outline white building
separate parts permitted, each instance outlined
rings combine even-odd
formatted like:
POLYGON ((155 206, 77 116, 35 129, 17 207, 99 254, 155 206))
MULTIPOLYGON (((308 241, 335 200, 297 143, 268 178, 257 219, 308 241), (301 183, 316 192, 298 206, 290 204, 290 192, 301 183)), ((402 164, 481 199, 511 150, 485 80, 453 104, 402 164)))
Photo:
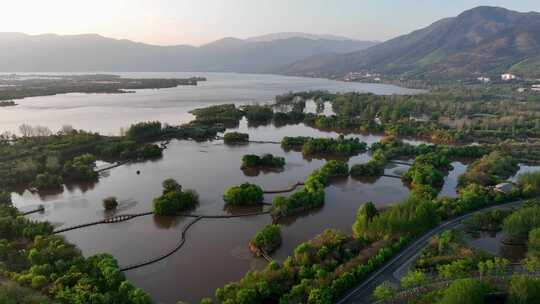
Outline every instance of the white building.
POLYGON ((477 80, 481 82, 486 83, 490 82, 492 80, 488 77, 478 77, 477 80))
POLYGON ((533 91, 540 92, 540 84, 536 84, 532 86, 531 89, 533 91))
POLYGON ((513 74, 507 73, 506 74, 502 74, 501 77, 502 80, 507 81, 513 80, 517 79, 517 76, 513 74))

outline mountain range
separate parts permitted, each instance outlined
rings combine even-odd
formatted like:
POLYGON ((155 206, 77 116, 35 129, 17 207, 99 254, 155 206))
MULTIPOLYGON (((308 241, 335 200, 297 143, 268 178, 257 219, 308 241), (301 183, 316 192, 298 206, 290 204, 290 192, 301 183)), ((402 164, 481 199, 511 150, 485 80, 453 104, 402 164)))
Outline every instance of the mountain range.
POLYGON ((374 41, 360 41, 334 35, 316 35, 292 32, 276 33, 246 39, 226 38, 197 47, 188 45, 158 46, 130 41, 107 38, 95 34, 73 35, 28 35, 20 33, 0 33, 0 72, 127 71, 200 71, 265 73, 332 78, 341 78, 352 72, 383 74, 391 78, 442 79, 497 75, 508 71, 523 76, 540 78, 540 13, 534 12, 522 13, 498 7, 480 6, 464 12, 457 16, 440 20, 422 29, 381 43, 374 41))
POLYGON ((0 72, 53 72, 86 71, 207 71, 265 73, 270 72, 277 66, 284 66, 314 55, 330 53, 339 54, 364 49, 378 43, 371 41, 361 41, 335 36, 320 36, 301 33, 279 33, 248 39, 226 38, 198 47, 186 45, 160 46, 108 38, 94 34, 72 35, 57 35, 53 34, 33 35, 18 33, 0 33, 0 72))
POLYGON ((498 7, 481 6, 464 12, 458 16, 440 20, 427 27, 382 43, 367 49, 344 54, 318 54, 275 70, 281 74, 339 78, 351 72, 368 72, 403 77, 420 78, 424 77, 451 78, 475 75, 495 75, 506 72, 511 72, 530 77, 540 77, 540 14, 536 12, 522 13, 498 7))

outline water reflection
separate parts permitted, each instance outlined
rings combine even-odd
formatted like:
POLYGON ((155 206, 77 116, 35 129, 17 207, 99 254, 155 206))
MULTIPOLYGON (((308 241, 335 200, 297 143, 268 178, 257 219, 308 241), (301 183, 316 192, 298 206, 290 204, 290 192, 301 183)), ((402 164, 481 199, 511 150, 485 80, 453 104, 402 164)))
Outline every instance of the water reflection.
MULTIPOLYGON (((25 208, 40 204, 45 204, 45 213, 31 215, 33 219, 50 221, 62 228, 102 219, 107 215, 146 212, 152 209, 152 199, 160 195, 162 180, 173 177, 185 188, 195 189, 200 195, 200 204, 194 213, 211 215, 218 214, 242 214, 262 211, 269 207, 239 208, 226 208, 222 198, 224 192, 229 186, 249 182, 270 190, 289 188, 294 183, 305 180, 312 171, 322 166, 325 161, 320 159, 305 159, 301 152, 283 151, 279 144, 254 144, 239 146, 228 146, 219 141, 200 143, 189 141, 172 141, 160 160, 142 163, 132 163, 116 168, 101 176, 100 180, 91 187, 65 187, 63 192, 45 196, 25 191, 11 194, 16 207, 25 208), (286 164, 282 172, 264 172, 251 176, 243 174, 240 168, 242 155, 271 153, 286 158, 286 164), (116 213, 107 213, 103 210, 102 199, 111 196, 117 197, 120 203, 116 213)), ((187 241, 181 250, 164 261, 132 271, 127 272, 128 278, 147 291, 159 302, 175 304, 178 299, 195 302, 206 296, 211 296, 216 288, 221 287, 228 282, 240 279, 246 271, 264 267, 265 261, 252 257, 246 245, 255 232, 273 220, 268 214, 252 217, 229 219, 204 219, 192 226, 186 235, 187 241)), ((345 178, 334 181, 326 190, 326 202, 323 207, 296 217, 280 220, 283 227, 283 244, 272 256, 277 260, 284 260, 300 242, 304 242, 328 228, 334 228, 350 233, 357 209, 367 202, 372 201, 380 208, 403 200, 409 196, 409 190, 400 178, 381 177, 375 180, 345 178)), ((168 217, 148 216, 117 224, 101 225, 65 233, 68 240, 78 245, 86 256, 107 251, 119 259, 120 265, 131 265, 163 254, 175 246, 188 219, 181 217, 168 217)), ((266 126, 251 129, 244 120, 238 127, 252 133, 252 138, 259 140, 279 140, 285 135, 319 136, 323 134, 337 137, 337 133, 328 133, 301 126, 288 126, 281 128, 266 126)), ((349 165, 366 162, 371 158, 368 152, 348 159, 349 165)), ((409 168, 402 165, 391 165, 384 171, 394 175, 409 168)), ((354 135, 363 141, 372 142, 380 140, 381 136, 367 135, 354 135)), ((265 195, 265 202, 271 202, 276 195, 265 195)))
POLYGON ((514 263, 518 263, 525 258, 527 249, 525 245, 513 245, 507 244, 502 242, 506 237, 504 233, 500 232, 498 233, 480 233, 476 235, 470 235, 467 239, 467 243, 474 248, 487 252, 496 256, 499 256, 507 259, 514 263))

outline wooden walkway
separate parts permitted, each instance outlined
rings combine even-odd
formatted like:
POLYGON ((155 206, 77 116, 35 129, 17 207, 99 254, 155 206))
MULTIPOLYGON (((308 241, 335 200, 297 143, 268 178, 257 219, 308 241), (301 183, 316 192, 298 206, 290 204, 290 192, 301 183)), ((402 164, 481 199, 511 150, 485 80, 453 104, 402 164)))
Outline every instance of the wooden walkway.
MULTIPOLYGON (((122 267, 119 269, 122 271, 126 271, 139 268, 164 260, 181 249, 186 240, 186 234, 193 224, 203 219, 225 219, 247 217, 270 214, 271 210, 256 212, 233 215, 209 215, 187 214, 180 214, 177 216, 183 217, 194 218, 182 229, 180 241, 177 246, 176 246, 168 252, 158 257, 139 263, 122 267)), ((124 222, 135 218, 155 214, 152 212, 147 212, 145 213, 121 215, 115 216, 102 220, 78 225, 54 231, 52 234, 57 234, 74 230, 98 225, 124 222)), ((273 260, 267 255, 263 257, 270 262, 273 260)))
MULTIPOLYGON (((197 222, 203 219, 223 219, 245 217, 256 216, 270 213, 270 211, 264 211, 260 212, 249 213, 236 215, 195 215, 191 214, 186 216, 194 218, 182 229, 180 241, 173 249, 166 253, 158 257, 132 265, 126 266, 120 268, 121 271, 127 271, 143 267, 163 260, 169 257, 181 249, 184 244, 186 240, 186 234, 189 229, 197 222)), ((269 262, 273 261, 267 254, 265 258, 269 262)))
POLYGON ((122 161, 114 163, 109 166, 95 170, 95 172, 99 173, 110 170, 114 168, 119 167, 126 164, 131 162, 131 160, 125 160, 127 161, 122 161))
POLYGON ((412 166, 412 163, 410 163, 399 161, 391 160, 387 163, 398 164, 396 165, 412 166))
POLYGON ((135 218, 144 216, 151 215, 154 213, 152 212, 145 212, 147 213, 132 214, 120 215, 107 218, 98 221, 86 223, 74 226, 53 231, 53 234, 57 234, 70 231, 88 227, 104 224, 108 224, 124 222, 135 218))
POLYGON ((269 263, 273 262, 273 259, 263 250, 261 250, 261 254, 262 252, 261 256, 269 263))
POLYGON ((190 227, 203 218, 204 217, 196 217, 191 221, 182 229, 180 241, 177 246, 176 246, 171 250, 165 254, 155 258, 139 263, 126 266, 120 268, 120 271, 127 271, 143 267, 163 260, 169 257, 181 249, 185 243, 186 239, 186 234, 190 227))
POLYGON ((262 192, 265 194, 273 194, 286 193, 291 192, 295 190, 299 187, 304 185, 304 183, 302 182, 297 182, 289 188, 281 190, 267 190, 262 192))
POLYGON ((44 206, 40 206, 38 209, 29 211, 22 213, 20 213, 24 216, 29 215, 34 213, 43 212, 45 210, 44 206))

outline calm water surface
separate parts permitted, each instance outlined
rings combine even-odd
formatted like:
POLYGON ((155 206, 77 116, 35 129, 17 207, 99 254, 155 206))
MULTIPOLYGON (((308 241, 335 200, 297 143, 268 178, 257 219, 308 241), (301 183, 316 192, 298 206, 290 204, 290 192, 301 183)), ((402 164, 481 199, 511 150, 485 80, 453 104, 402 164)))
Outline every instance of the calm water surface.
MULTIPOLYGON (((66 186, 63 192, 38 195, 27 191, 12 194, 15 205, 22 210, 29 210, 43 203, 46 209, 44 213, 32 215, 34 219, 51 221, 60 228, 101 219, 111 214, 103 212, 102 199, 112 195, 117 197, 121 202, 117 213, 125 214, 150 211, 152 199, 161 193, 161 181, 172 176, 186 188, 193 188, 200 193, 201 204, 194 212, 198 214, 225 214, 232 210, 224 210, 223 193, 229 186, 247 182, 255 183, 268 190, 283 189, 296 182, 304 180, 311 172, 325 164, 323 159, 305 159, 299 152, 285 152, 277 144, 253 144, 242 146, 228 146, 219 141, 200 143, 189 141, 173 141, 165 151, 162 159, 150 162, 129 164, 102 174, 100 181, 94 184, 66 186), (287 158, 284 172, 261 172, 256 176, 247 176, 240 169, 242 155, 270 153, 287 158)), ((164 261, 142 268, 127 272, 127 277, 161 303, 174 303, 180 299, 194 303, 207 296, 212 296, 215 289, 231 281, 239 280, 248 270, 261 269, 265 264, 264 260, 253 258, 247 247, 247 243, 257 230, 272 222, 269 214, 255 217, 226 220, 203 220, 195 224, 187 235, 187 242, 181 250, 164 261)), ((335 181, 326 190, 326 204, 321 209, 282 221, 283 244, 272 257, 277 260, 284 260, 298 244, 311 238, 327 228, 336 228, 350 234, 357 208, 370 200, 380 207, 399 202, 408 196, 410 190, 398 179, 383 177, 375 180, 357 180, 350 178, 335 181)), ((123 266, 140 262, 166 253, 178 243, 181 230, 187 223, 188 219, 149 216, 122 223, 97 226, 65 233, 68 240, 78 245, 86 256, 104 252, 112 253, 123 266)), ((237 129, 247 130, 257 139, 276 140, 285 135, 338 136, 334 133, 327 133, 299 125, 276 128, 269 126, 250 129, 244 120, 237 129)), ((466 170, 466 165, 455 161, 440 195, 455 196, 455 187, 459 175, 466 170)), ((401 165, 389 165, 386 170, 386 174, 399 174, 409 167, 401 165)), ((367 162, 371 156, 367 153, 350 158, 349 165, 367 162)), ((380 135, 360 136, 362 141, 373 142, 380 140, 380 135)), ((267 195, 264 201, 271 202, 274 195, 267 195)))
MULTIPOLYGON (((161 192, 161 183, 165 178, 172 177, 178 180, 184 187, 196 189, 200 195, 201 203, 195 212, 199 214, 225 214, 222 194, 229 186, 246 182, 256 183, 269 190, 282 189, 298 181, 304 180, 311 172, 324 164, 324 160, 306 160, 299 152, 284 152, 278 144, 254 144, 236 147, 227 146, 218 141, 209 143, 197 143, 189 141, 172 141, 161 160, 122 166, 104 174, 98 183, 91 185, 67 187, 62 193, 43 195, 33 194, 27 191, 13 194, 14 204, 22 210, 32 209, 38 204, 45 204, 45 213, 33 215, 35 219, 51 221, 60 227, 68 227, 79 223, 102 219, 106 215, 101 204, 103 198, 114 194, 120 200, 119 213, 133 213, 151 210, 151 200, 161 192), (287 164, 282 173, 261 173, 257 176, 246 176, 240 169, 242 156, 248 153, 260 154, 272 153, 286 158, 287 164)), ((137 285, 151 293, 154 298, 165 303, 174 303, 179 299, 194 302, 205 296, 212 295, 214 290, 228 282, 242 277, 247 270, 259 269, 265 265, 263 260, 253 258, 247 249, 247 243, 256 231, 272 221, 269 215, 231 220, 204 220, 197 223, 188 233, 188 241, 182 250, 165 261, 127 273, 128 277, 137 285)), ((273 256, 280 261, 291 253, 295 246, 328 228, 335 228, 350 232, 356 210, 365 202, 372 201, 381 206, 397 202, 407 197, 409 191, 399 179, 383 178, 369 183, 348 179, 337 181, 326 190, 326 205, 317 211, 283 221, 283 245, 273 256)), ((182 218, 162 218, 150 216, 119 224, 97 226, 65 233, 66 237, 80 247, 86 256, 108 251, 117 257, 121 265, 133 264, 164 253, 175 246, 179 239, 180 231, 187 221, 182 218)), ((350 159, 350 165, 369 161, 369 155, 364 154, 350 159)), ((270 203, 273 196, 269 195, 264 199, 270 203)))
POLYGON ((118 134, 120 130, 135 122, 157 120, 171 124, 178 124, 190 121, 192 117, 188 112, 194 109, 214 104, 233 103, 239 104, 271 102, 275 96, 291 91, 324 90, 335 92, 347 92, 351 91, 370 92, 377 94, 408 94, 420 92, 391 85, 353 83, 341 82, 322 79, 263 75, 224 73, 114 73, 124 77, 139 78, 164 78, 202 76, 207 77, 208 82, 202 82, 197 86, 183 86, 167 89, 138 90, 134 93, 126 94, 81 94, 75 93, 52 96, 34 97, 15 101, 20 105, 13 107, 0 107, 0 133, 6 131, 16 132, 21 123, 46 126, 56 131, 63 125, 68 124, 78 129, 95 131, 105 134, 118 134))

